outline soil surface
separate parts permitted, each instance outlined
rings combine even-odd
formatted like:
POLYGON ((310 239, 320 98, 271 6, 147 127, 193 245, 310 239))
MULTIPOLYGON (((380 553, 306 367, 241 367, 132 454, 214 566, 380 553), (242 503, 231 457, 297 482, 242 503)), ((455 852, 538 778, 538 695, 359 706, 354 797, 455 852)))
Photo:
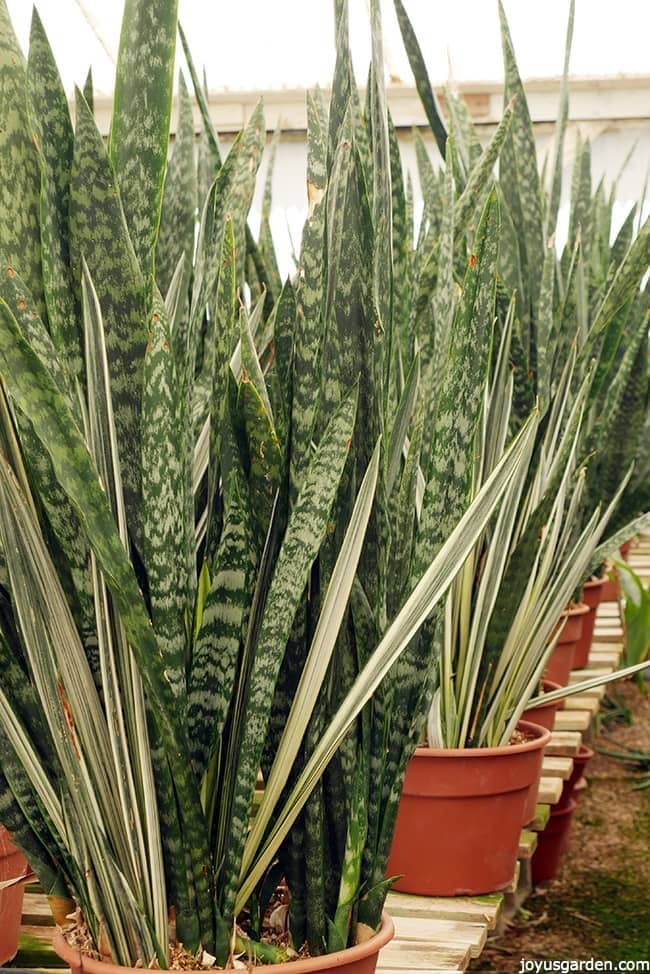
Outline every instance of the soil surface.
POLYGON ((470 964, 470 971, 485 974, 508 974, 523 971, 522 960, 553 960, 650 961, 650 787, 643 790, 634 787, 650 780, 650 683, 645 695, 632 683, 620 684, 605 701, 589 746, 619 751, 622 744, 648 754, 647 763, 639 768, 597 753, 585 771, 589 786, 581 794, 574 819, 570 843, 557 879, 535 889, 509 927, 499 936, 489 942, 481 956, 470 964))

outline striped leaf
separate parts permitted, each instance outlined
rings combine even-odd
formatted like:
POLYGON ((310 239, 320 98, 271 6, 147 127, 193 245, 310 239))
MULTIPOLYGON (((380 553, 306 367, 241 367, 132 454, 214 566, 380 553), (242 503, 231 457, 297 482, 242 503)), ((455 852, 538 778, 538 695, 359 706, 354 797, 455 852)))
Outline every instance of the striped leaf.
POLYGON ((129 529, 138 549, 142 548, 141 477, 141 417, 142 369, 147 338, 146 303, 143 279, 129 237, 112 168, 100 134, 82 95, 78 92, 76 112, 77 123, 72 174, 70 211, 72 264, 75 280, 80 287, 82 257, 86 262, 98 296, 104 321, 117 435, 129 529))
POLYGON ((324 203, 316 208, 304 225, 296 300, 297 307, 292 381, 293 393, 293 406, 291 436, 291 480, 292 492, 297 493, 301 487, 309 461, 320 387, 320 358, 323 335, 322 308, 323 266, 323 255, 325 220, 324 203))
POLYGON ((217 293, 214 311, 215 331, 206 351, 206 370, 211 382, 208 481, 208 501, 207 505, 208 531, 207 545, 208 557, 212 558, 217 543, 216 524, 213 514, 219 483, 219 468, 221 455, 222 427, 227 402, 230 373, 230 353, 233 346, 237 319, 237 300, 236 283, 237 277, 235 248, 232 219, 225 218, 217 293))
POLYGON ((178 118, 175 138, 166 175, 155 261, 156 279, 162 295, 167 293, 180 258, 185 255, 182 294, 187 294, 192 270, 196 222, 197 178, 194 151, 195 134, 192 107, 183 76, 180 73, 178 88, 178 118))
POLYGON ((141 3, 137 0, 125 0, 113 100, 109 152, 116 173, 125 214, 135 252, 145 277, 152 276, 163 197, 163 187, 167 162, 177 24, 177 0, 161 0, 154 5, 141 3))
POLYGON ((230 829, 230 838, 224 874, 228 885, 225 890, 227 913, 233 910, 239 879, 239 868, 254 785, 267 731, 273 694, 284 652, 311 567, 326 534, 331 510, 347 458, 354 425, 357 403, 356 388, 343 402, 330 421, 309 467, 301 490, 291 515, 277 560, 266 602, 250 682, 230 829))
MULTIPOLYGON (((482 533, 535 434, 536 425, 532 420, 512 444, 433 560, 363 668, 300 774, 296 783, 278 815, 256 862, 239 892, 239 903, 245 903, 270 862, 312 790, 355 719, 409 644, 424 621, 447 590, 477 539, 482 533)), ((379 908, 370 925, 379 924, 384 897, 380 896, 374 905, 379 908)), ((385 860, 381 860, 381 878, 384 878, 385 860)))
POLYGON ((307 190, 311 217, 314 208, 321 200, 326 183, 327 173, 328 117, 321 90, 317 88, 312 91, 308 91, 306 96, 307 108, 307 190))
POLYGON ((401 0, 394 0, 395 9, 404 45, 415 80, 418 93, 441 156, 445 157, 447 134, 430 81, 420 46, 403 4, 401 0))
POLYGON ((94 85, 93 80, 92 67, 89 67, 82 91, 87 104, 91 112, 94 113, 94 85))
POLYGON ((393 337, 393 226, 391 157, 386 95, 384 81, 384 54, 381 24, 381 12, 379 0, 371 0, 370 11, 372 46, 372 66, 370 80, 370 115, 372 166, 372 222, 374 231, 373 248, 373 302, 379 316, 377 327, 383 331, 386 345, 385 360, 384 387, 388 389, 390 378, 390 360, 393 337))
POLYGON ((449 353, 437 407, 433 437, 432 474, 426 489, 416 547, 413 575, 419 577, 467 506, 474 462, 474 439, 481 411, 484 385, 488 370, 494 320, 496 267, 498 253, 499 213, 496 191, 492 191, 485 207, 477 232, 473 251, 470 255, 460 304, 450 338, 449 353))
POLYGON ((28 113, 25 62, 11 24, 5 0, 0 0, 0 169, 2 173, 2 183, 0 189, 0 253, 7 262, 19 272, 33 296, 39 314, 43 316, 45 312, 42 277, 39 202, 41 182, 37 151, 32 141, 28 113))
POLYGON ((278 268, 270 222, 272 206, 272 198, 273 178, 278 145, 280 140, 281 130, 279 124, 273 135, 269 149, 267 167, 262 200, 262 209, 258 245, 260 257, 265 266, 273 294, 278 296, 282 289, 282 285, 278 268))
POLYGON ((167 315, 158 295, 153 302, 149 323, 149 337, 144 362, 142 412, 142 493, 144 536, 144 560, 147 572, 152 621, 167 679, 178 699, 179 712, 183 712, 185 703, 186 635, 184 613, 187 603, 186 565, 179 540, 183 535, 184 502, 183 489, 183 464, 180 432, 178 426, 178 384, 167 315))
POLYGON ((539 288, 539 278, 538 269, 543 265, 543 226, 541 202, 541 192, 537 167, 535 140, 526 95, 518 70, 504 9, 500 0, 499 7, 505 75, 504 107, 515 97, 512 123, 501 150, 500 165, 500 184, 509 208, 519 240, 522 268, 530 300, 535 304, 539 288))
POLYGON ((544 237, 546 242, 551 236, 555 234, 561 194, 564 142, 568 118, 569 104, 569 91, 568 80, 570 57, 573 35, 575 8, 575 0, 570 0, 569 13, 566 36, 564 62, 560 93, 560 102, 557 117, 552 167, 549 188, 549 197, 545 223, 544 237))
POLYGON ((592 333, 596 335, 603 331, 616 313, 627 301, 631 295, 635 291, 647 269, 650 259, 650 217, 648 217, 639 232, 618 268, 612 282, 595 315, 592 327, 592 333))
POLYGON ((43 447, 51 459, 57 479, 80 514, 86 535, 114 598, 148 692, 164 742, 178 794, 182 796, 183 819, 188 841, 196 852, 192 862, 192 873, 198 898, 197 912, 204 931, 203 943, 211 943, 212 912, 204 868, 207 856, 198 795, 190 766, 186 729, 178 718, 174 695, 167 681, 155 638, 139 587, 116 527, 106 496, 99 483, 96 470, 72 417, 55 385, 26 341, 6 304, 0 301, 0 371, 15 402, 28 416, 43 447))
POLYGON ((221 153, 218 142, 218 138, 213 126, 206 95, 207 82, 202 85, 195 67, 183 28, 179 23, 178 31, 191 79, 195 96, 198 104, 203 126, 203 133, 207 151, 206 155, 210 158, 212 165, 211 177, 207 185, 211 184, 216 174, 215 170, 221 166, 221 153))
POLYGON ((242 311, 241 318, 242 375, 238 396, 238 406, 245 431, 248 449, 249 479, 252 506, 262 537, 266 536, 271 517, 276 492, 280 486, 284 464, 282 451, 277 435, 267 390, 250 332, 246 313, 242 311))
POLYGON ((501 120, 493 136, 472 171, 471 175, 454 207, 454 218, 457 235, 463 233, 480 200, 484 198, 486 189, 490 184, 493 170, 511 126, 514 110, 512 101, 506 106, 501 120))
POLYGON ((43 283, 49 328, 58 356, 74 378, 81 379, 82 345, 70 269, 69 226, 70 183, 73 153, 73 132, 66 95, 51 50, 36 9, 33 10, 27 73, 30 120, 39 154, 41 170, 41 188, 40 211, 43 283))
POLYGON ((201 626, 194 648, 188 694, 187 719, 195 774, 201 779, 212 754, 219 745, 233 696, 238 662, 250 601, 256 563, 256 547, 251 532, 251 512, 243 502, 235 480, 230 489, 230 499, 220 542, 214 561, 212 584, 204 606, 201 626))
POLYGON ((587 141, 578 143, 573 171, 569 233, 567 244, 570 248, 574 248, 579 233, 585 257, 585 261, 589 261, 591 241, 591 144, 587 141))

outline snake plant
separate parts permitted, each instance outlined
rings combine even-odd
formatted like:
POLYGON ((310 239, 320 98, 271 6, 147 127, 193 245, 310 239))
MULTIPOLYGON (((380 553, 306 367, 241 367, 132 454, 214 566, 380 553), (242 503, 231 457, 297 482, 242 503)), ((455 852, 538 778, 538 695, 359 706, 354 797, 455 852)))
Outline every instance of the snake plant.
MULTIPOLYGON (((377 927, 387 887, 383 873, 408 747, 386 753, 386 727, 406 728, 414 747, 426 710, 406 706, 431 664, 417 636, 520 473, 536 433, 536 418, 527 420, 472 498, 466 491, 467 470, 444 474, 452 444, 438 406, 439 435, 431 452, 423 432, 430 399, 420 391, 418 356, 404 361, 398 336, 409 327, 412 280, 421 306, 431 279, 426 258, 413 268, 408 204, 384 90, 379 4, 371 3, 372 69, 367 104, 362 106, 352 77, 345 2, 337 3, 337 63, 329 112, 317 92, 309 97, 308 190, 311 206, 294 279, 280 282, 266 226, 257 242, 246 223, 266 134, 260 106, 224 158, 189 51, 186 62, 203 122, 197 154, 190 96, 180 80, 177 139, 168 145, 177 21, 176 1, 126 0, 108 145, 94 123, 91 84, 76 92, 74 125, 47 38, 35 13, 26 63, 0 0, 0 160, 4 186, 0 210, 0 816, 29 858, 60 922, 76 910, 99 953, 120 963, 167 966, 175 940, 225 966, 240 951, 271 961, 287 952, 259 941, 266 904, 283 876, 289 886, 291 941, 316 953, 344 946, 377 927), (446 482, 448 508, 441 510, 428 472, 434 484, 446 482)), ((467 348, 490 310, 497 202, 491 194, 469 259, 452 335, 449 296, 456 284, 442 275, 435 294, 441 340, 467 348)), ((445 242, 469 226, 485 194, 480 180, 470 181, 448 215, 445 242)), ((483 392, 453 369, 443 385, 446 407, 460 379, 470 395, 464 435, 483 392)), ((508 119, 481 171, 486 180, 508 119)))

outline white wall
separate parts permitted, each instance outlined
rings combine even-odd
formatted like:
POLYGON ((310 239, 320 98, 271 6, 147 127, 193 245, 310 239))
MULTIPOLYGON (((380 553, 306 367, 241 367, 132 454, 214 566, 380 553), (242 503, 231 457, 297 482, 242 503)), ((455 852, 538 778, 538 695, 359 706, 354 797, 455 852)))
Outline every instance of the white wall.
MULTIPOLYGON (((642 199, 650 157, 650 122, 626 120, 617 122, 582 122, 579 127, 583 138, 589 137, 592 143, 592 177, 594 188, 602 176, 608 188, 619 174, 632 149, 633 153, 619 178, 613 230, 617 231, 634 202, 642 199)), ((305 179, 306 165, 306 146, 304 140, 292 135, 278 146, 273 183, 273 202, 271 225, 281 264, 281 272, 285 275, 292 270, 289 230, 298 250, 301 230, 307 211, 305 179)), ((413 139, 409 131, 402 131, 400 140, 404 165, 413 176, 416 204, 421 201, 418 182, 413 139)), ((570 124, 566 136, 563 184, 565 198, 570 190, 576 124, 570 124)), ((544 124, 535 132, 540 162, 553 144, 552 126, 544 124)), ((266 171, 267 160, 265 156, 261 170, 257 193, 253 203, 250 222, 256 234, 259 224, 262 186, 266 171)), ((565 201, 560 213, 557 245, 562 245, 568 224, 568 207, 565 201)), ((433 139, 425 138, 435 164, 439 158, 433 139)))

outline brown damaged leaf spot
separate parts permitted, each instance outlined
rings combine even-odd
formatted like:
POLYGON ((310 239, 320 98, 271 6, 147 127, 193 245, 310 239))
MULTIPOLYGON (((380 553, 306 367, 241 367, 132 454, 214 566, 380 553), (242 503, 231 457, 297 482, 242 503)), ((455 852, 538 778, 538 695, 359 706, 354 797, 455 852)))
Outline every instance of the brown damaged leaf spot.
POLYGON ((468 262, 470 268, 475 268, 477 264, 477 259, 475 255, 474 254, 470 254, 468 262))
POLYGON ((62 705, 65 721, 70 733, 71 742, 76 756, 79 761, 81 757, 78 744, 73 715, 66 697, 63 685, 57 681, 56 688, 57 692, 62 705))
POLYGON ((26 307, 26 302, 22 299, 20 299, 17 303, 17 309, 21 311, 25 309, 26 307))
POLYGON ((13 267, 9 266, 6 269, 6 273, 8 277, 12 278, 16 276, 16 272, 13 267))

